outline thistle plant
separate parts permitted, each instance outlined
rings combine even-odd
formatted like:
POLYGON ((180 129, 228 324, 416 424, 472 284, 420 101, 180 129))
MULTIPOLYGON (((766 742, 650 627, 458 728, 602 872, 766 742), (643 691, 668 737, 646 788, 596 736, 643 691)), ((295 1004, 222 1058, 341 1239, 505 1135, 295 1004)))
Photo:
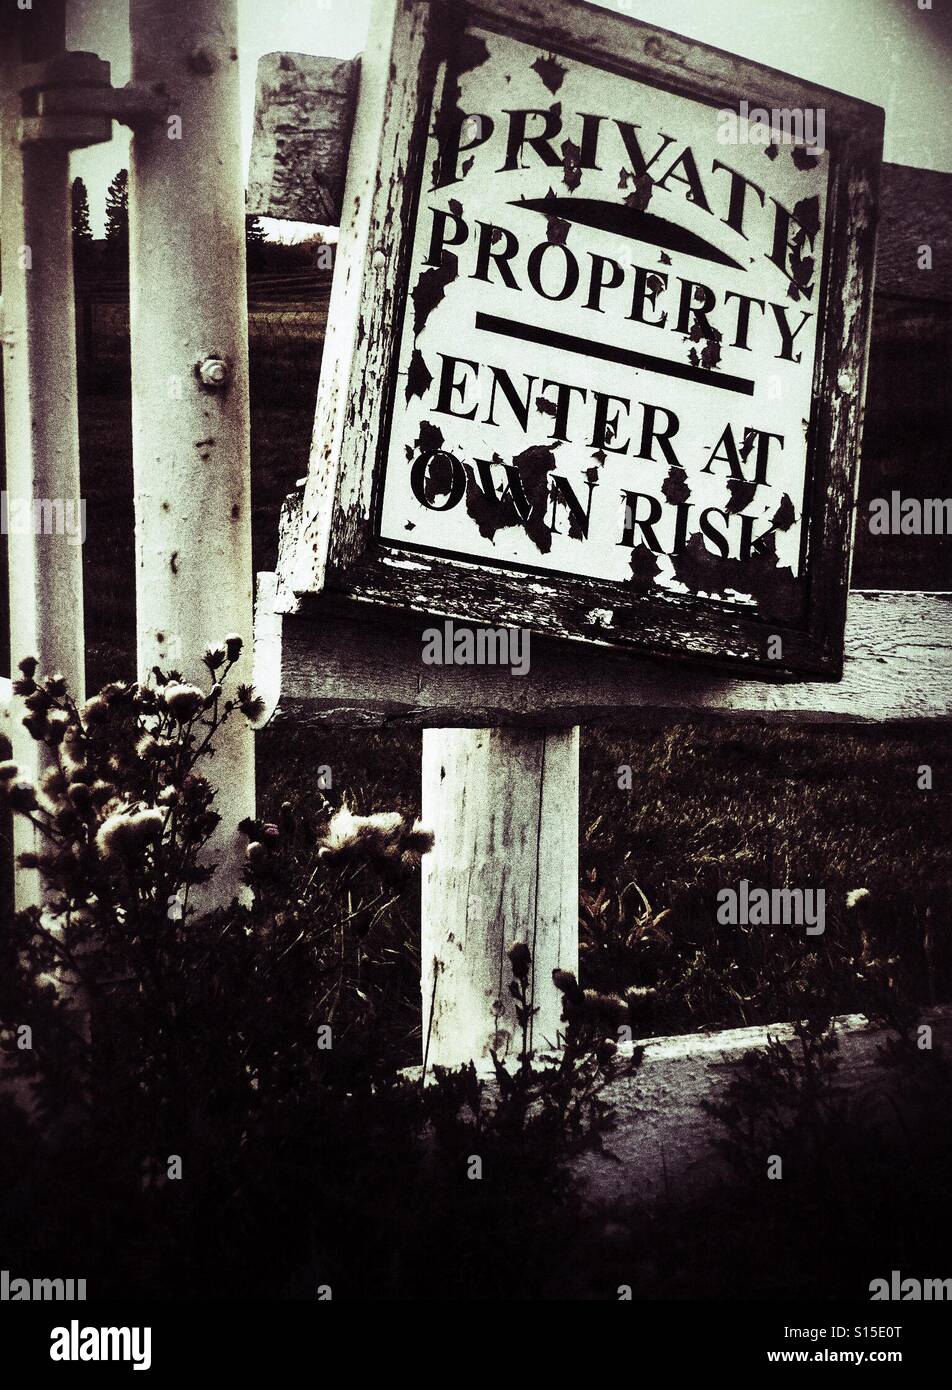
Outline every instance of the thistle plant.
POLYGON ((178 671, 154 667, 150 683, 112 682, 79 706, 60 675, 41 675, 33 658, 22 660, 14 691, 27 711, 23 723, 42 748, 45 770, 35 785, 11 762, 0 763, 0 798, 35 827, 38 849, 19 856, 19 867, 40 870, 45 886, 44 920, 64 928, 68 936, 90 936, 97 927, 133 924, 139 929, 187 915, 189 889, 211 877, 215 865, 199 861, 220 819, 205 768, 214 753, 214 739, 226 722, 237 716, 260 722, 265 707, 250 686, 240 685, 230 694, 225 687, 242 650, 242 638, 230 635, 203 655, 208 678, 203 686, 185 681, 178 671))

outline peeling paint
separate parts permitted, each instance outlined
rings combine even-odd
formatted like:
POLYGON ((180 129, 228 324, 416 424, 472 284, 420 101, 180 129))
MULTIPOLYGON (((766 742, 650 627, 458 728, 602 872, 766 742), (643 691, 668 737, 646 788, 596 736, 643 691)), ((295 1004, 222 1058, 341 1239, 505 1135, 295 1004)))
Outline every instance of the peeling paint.
POLYGON ((757 484, 742 478, 735 478, 731 477, 727 483, 729 498, 726 509, 727 515, 735 515, 743 512, 753 499, 757 490, 757 484))
POLYGON ((796 523, 797 515, 793 504, 788 494, 784 493, 780 503, 772 519, 771 525, 775 530, 783 532, 788 530, 796 523))
POLYGON ((789 254, 791 282, 788 288, 788 296, 795 301, 803 297, 811 298, 815 265, 814 257, 805 253, 806 243, 812 244, 819 231, 819 198, 815 195, 798 201, 792 210, 792 218, 797 224, 797 230, 793 238, 793 244, 789 254))
POLYGON ((563 162, 563 181, 570 191, 577 189, 582 179, 581 148, 574 142, 567 139, 562 143, 561 150, 563 162))
POLYGON ((792 162, 797 169, 802 172, 809 172, 815 169, 819 157, 817 153, 806 146, 796 144, 792 146, 791 154, 792 162))
POLYGON ((458 277, 458 259, 456 255, 444 249, 441 256, 440 267, 430 267, 422 272, 411 294, 414 308, 414 336, 418 337, 432 312, 444 298, 446 287, 458 277))
POLYGON ((445 33, 448 41, 447 71, 441 107, 434 121, 433 132, 437 145, 437 152, 432 171, 433 186, 440 187, 443 161, 449 148, 454 150, 466 115, 460 106, 461 96, 460 76, 488 62, 489 52, 485 42, 481 37, 465 30, 452 33, 448 28, 440 33, 445 33))
MULTIPOLYGON (((627 174, 631 182, 631 190, 623 200, 624 204, 635 211, 642 212, 646 211, 651 200, 654 188, 653 180, 649 174, 636 175, 626 170, 622 170, 622 174, 627 174)), ((620 182, 621 187, 628 186, 620 182)))
POLYGON ((558 61, 555 55, 551 54, 544 59, 541 54, 531 66, 551 93, 556 94, 561 87, 568 69, 558 61))
POLYGON ((547 239, 551 244, 566 245, 571 225, 567 220, 553 216, 547 219, 547 239))
MULTIPOLYGON (((542 554, 551 550, 552 535, 545 523, 549 494, 548 474, 556 467, 553 450, 546 446, 532 446, 513 459, 516 477, 510 478, 501 496, 482 487, 471 469, 465 498, 468 515, 475 521, 482 536, 492 540, 499 530, 519 525, 542 554)), ((494 476, 488 471, 485 476, 487 484, 494 476)), ((496 465, 504 462, 496 455, 493 460, 496 465)))
POLYGON ((639 546, 633 548, 630 560, 631 579, 627 582, 629 586, 641 592, 646 592, 652 588, 654 581, 660 570, 660 566, 656 556, 648 546, 642 542, 639 546))
POLYGON ((407 402, 415 397, 423 397, 432 383, 433 378, 427 367, 422 354, 418 348, 414 348, 407 376, 406 395, 407 402))
POLYGON ((662 485, 662 493, 668 503, 674 505, 688 501, 692 494, 684 470, 672 465, 662 485))
POLYGON ((756 601, 763 617, 781 618, 786 622, 795 622, 803 608, 804 591, 789 568, 778 566, 775 535, 772 530, 754 546, 751 559, 744 561, 723 557, 708 550, 700 533, 693 536, 681 554, 671 557, 675 577, 693 593, 726 596, 729 591, 741 595, 748 595, 756 601))

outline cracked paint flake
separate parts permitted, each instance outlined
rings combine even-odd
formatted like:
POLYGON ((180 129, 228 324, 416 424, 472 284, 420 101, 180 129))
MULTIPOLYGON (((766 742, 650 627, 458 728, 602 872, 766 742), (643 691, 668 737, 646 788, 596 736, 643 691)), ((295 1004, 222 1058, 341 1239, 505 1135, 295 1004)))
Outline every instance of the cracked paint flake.
POLYGON ((641 592, 645 592, 652 588, 655 580, 660 571, 660 565, 656 555, 644 542, 632 549, 629 564, 631 577, 627 582, 629 586, 641 592))
POLYGON ((568 70, 565 66, 558 62, 555 56, 551 54, 547 57, 539 56, 531 66, 551 93, 556 94, 562 85, 568 70))
MULTIPOLYGON (((513 474, 508 474, 501 496, 496 490, 496 476, 488 466, 482 473, 483 487, 474 470, 470 469, 465 501, 467 512, 476 523, 481 535, 492 540, 501 529, 520 526, 542 555, 551 549, 552 535, 544 523, 549 499, 549 474, 556 466, 554 454, 549 446, 532 446, 512 460, 513 474)), ((502 465, 503 461, 497 454, 491 462, 502 465)))
POLYGON ((780 503, 771 521, 771 525, 775 530, 783 532, 787 531, 795 524, 797 517, 795 508, 788 494, 784 493, 780 503))
POLYGON ((429 267, 422 272, 411 294, 414 308, 414 337, 418 337, 423 330, 430 315, 445 296, 446 288, 457 278, 459 269, 457 255, 444 249, 442 253, 439 267, 429 267))
POLYGON ((755 497, 758 485, 754 482, 741 478, 731 477, 727 482, 729 498, 726 509, 728 516, 742 513, 755 497))
POLYGON ((553 216, 547 219, 547 239, 550 244, 566 245, 571 225, 567 220, 553 216))
POLYGON ((662 493, 668 503, 674 505, 688 501, 692 494, 684 470, 673 465, 671 466, 662 486, 662 493))
POLYGON ((570 191, 576 190, 580 184, 582 177, 581 150, 580 146, 571 140, 567 139, 563 143, 561 147, 563 166, 563 181, 570 191))
POLYGON ((754 545, 751 559, 744 561, 718 555, 708 549, 701 534, 694 534, 681 554, 671 557, 675 578, 693 592, 725 597, 730 591, 740 595, 750 595, 757 603, 763 616, 795 621, 803 606, 804 592, 790 568, 778 565, 775 534, 771 531, 754 545))
POLYGON ((433 380, 422 354, 418 348, 414 348, 407 376, 406 397, 408 402, 415 397, 424 397, 433 380))

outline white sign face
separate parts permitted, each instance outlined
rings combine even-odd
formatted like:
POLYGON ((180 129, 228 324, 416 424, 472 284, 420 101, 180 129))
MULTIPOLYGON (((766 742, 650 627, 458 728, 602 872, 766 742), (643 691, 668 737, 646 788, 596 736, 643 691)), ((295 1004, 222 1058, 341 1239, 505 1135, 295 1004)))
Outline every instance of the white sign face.
POLYGON ((629 590, 698 595, 770 615, 795 607, 805 563, 805 509, 829 162, 816 112, 725 111, 574 59, 547 55, 513 37, 475 29, 468 38, 472 64, 460 76, 456 120, 432 119, 416 213, 378 533, 390 545, 534 572, 616 582, 629 590))

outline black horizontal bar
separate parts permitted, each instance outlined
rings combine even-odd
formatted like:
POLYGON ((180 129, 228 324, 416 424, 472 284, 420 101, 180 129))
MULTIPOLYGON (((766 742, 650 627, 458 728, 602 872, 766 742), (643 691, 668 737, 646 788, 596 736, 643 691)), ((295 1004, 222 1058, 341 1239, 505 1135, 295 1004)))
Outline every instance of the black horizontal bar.
POLYGON ((754 395, 754 381, 728 374, 694 367, 630 350, 579 338, 572 335, 496 316, 477 312, 475 322, 477 329, 580 354, 678 378, 746 395, 754 395))

